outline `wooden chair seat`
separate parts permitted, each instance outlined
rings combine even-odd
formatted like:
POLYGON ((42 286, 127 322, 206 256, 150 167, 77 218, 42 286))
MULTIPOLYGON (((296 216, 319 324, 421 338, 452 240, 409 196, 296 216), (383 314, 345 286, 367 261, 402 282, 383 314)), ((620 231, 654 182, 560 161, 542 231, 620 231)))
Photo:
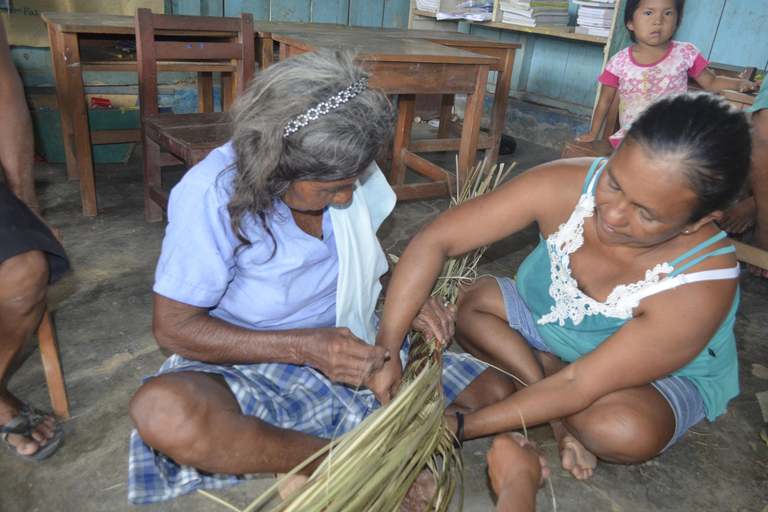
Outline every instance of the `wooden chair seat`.
POLYGON ((162 166, 182 164, 188 169, 198 163, 213 149, 226 143, 229 138, 226 112, 213 112, 213 72, 221 73, 221 89, 222 111, 229 110, 236 95, 241 93, 255 73, 255 46, 252 14, 243 13, 237 18, 153 14, 149 9, 138 8, 135 16, 141 116, 141 130, 146 216, 149 222, 161 221, 168 202, 168 194, 162 187, 162 166), (174 70, 198 72, 199 114, 159 114, 157 72, 174 70))

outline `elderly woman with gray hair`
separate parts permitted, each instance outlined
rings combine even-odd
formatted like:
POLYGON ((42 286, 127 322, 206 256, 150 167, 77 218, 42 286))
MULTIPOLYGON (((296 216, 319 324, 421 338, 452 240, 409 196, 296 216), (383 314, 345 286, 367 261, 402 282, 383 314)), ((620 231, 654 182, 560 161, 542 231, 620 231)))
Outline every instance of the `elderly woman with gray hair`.
MULTIPOLYGON (((289 471, 334 437, 352 429, 379 406, 374 394, 362 388, 384 365, 401 364, 400 356, 374 345, 377 325, 374 309, 388 265, 375 233, 394 206, 395 196, 374 160, 393 128, 393 107, 385 95, 368 87, 366 71, 356 65, 351 54, 321 50, 281 61, 262 72, 239 99, 234 111, 234 138, 188 172, 171 193, 168 211, 169 222, 156 273, 153 332, 160 346, 174 353, 157 374, 146 380, 131 402, 130 413, 136 425, 131 437, 128 499, 135 504, 151 503, 200 489, 233 485, 256 473, 289 471)), ((446 359, 443 383, 449 403, 458 410, 474 410, 500 399, 514 390, 482 363, 448 355, 446 359)), ((452 334, 456 308, 431 299, 424 304, 413 326, 446 342, 452 334)))

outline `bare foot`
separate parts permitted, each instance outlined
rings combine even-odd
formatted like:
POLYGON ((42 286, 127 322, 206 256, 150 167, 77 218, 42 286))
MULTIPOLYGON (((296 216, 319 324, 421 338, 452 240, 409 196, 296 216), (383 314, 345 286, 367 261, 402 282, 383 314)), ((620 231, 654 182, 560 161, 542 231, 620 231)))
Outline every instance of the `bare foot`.
MULTIPOLYGON (((308 476, 300 474, 294 474, 278 486, 278 493, 281 499, 284 500, 288 498, 291 494, 308 480, 308 476)), ((286 474, 276 474, 276 478, 280 480, 286 476, 286 474)))
POLYGON ((570 471, 577 480, 584 480, 592 476, 596 466, 597 458, 590 452, 574 437, 570 433, 561 422, 551 423, 560 449, 561 463, 563 468, 570 471))
POLYGON ((727 209, 724 213, 722 218, 719 223, 721 228, 729 234, 740 234, 755 223, 755 218, 756 210, 754 198, 751 196, 742 200, 735 205, 727 209))
MULTIPOLYGON (((54 436, 56 428, 56 423, 54 418, 48 414, 43 414, 44 422, 33 428, 31 434, 33 439, 21 435, 9 434, 5 437, 5 442, 15 447, 18 454, 23 455, 30 455, 36 453, 41 446, 45 446, 50 438, 54 436)), ((4 425, 14 419, 26 405, 11 394, 6 392, 6 394, 0 397, 0 426, 4 425)), ((23 424, 17 427, 20 431, 25 425, 23 424)))
POLYGON ((436 488, 433 474, 427 470, 422 470, 412 485, 399 507, 398 512, 426 512, 430 501, 434 495, 436 488))

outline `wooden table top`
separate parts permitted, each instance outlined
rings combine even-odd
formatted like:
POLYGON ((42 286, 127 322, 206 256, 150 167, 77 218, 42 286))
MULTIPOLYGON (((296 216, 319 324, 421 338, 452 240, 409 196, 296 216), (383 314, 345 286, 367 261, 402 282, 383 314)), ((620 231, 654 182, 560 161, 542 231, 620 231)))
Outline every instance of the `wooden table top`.
MULTIPOLYGON (((377 56, 382 60, 402 60, 403 56, 418 55, 423 62, 463 62, 469 64, 486 64, 494 62, 494 58, 442 46, 438 42, 448 44, 460 39, 462 46, 473 45, 490 47, 519 48, 519 44, 477 37, 468 34, 422 30, 392 29, 368 27, 353 27, 335 24, 260 21, 254 20, 254 31, 261 37, 272 35, 276 40, 288 43, 296 43, 306 51, 319 47, 335 47, 354 48, 363 58, 377 56)), ((73 13, 43 12, 40 17, 57 31, 98 34, 134 34, 134 17, 129 15, 110 15, 90 13, 73 13)))
POLYGON ((361 59, 383 62, 395 61, 399 62, 410 61, 461 64, 492 64, 499 62, 497 58, 469 52, 417 38, 391 37, 369 33, 362 30, 348 30, 331 33, 295 31, 278 29, 272 32, 272 38, 276 41, 294 46, 304 51, 311 51, 317 48, 342 48, 355 51, 361 59))

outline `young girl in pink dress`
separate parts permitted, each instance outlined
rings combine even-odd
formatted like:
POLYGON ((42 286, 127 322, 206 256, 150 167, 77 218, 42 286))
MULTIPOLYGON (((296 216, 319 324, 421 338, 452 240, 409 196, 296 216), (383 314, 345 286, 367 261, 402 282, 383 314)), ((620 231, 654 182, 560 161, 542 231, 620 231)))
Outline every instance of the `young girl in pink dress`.
POLYGON ((659 98, 687 91, 688 77, 692 77, 703 89, 718 92, 724 89, 733 89, 745 92, 756 88, 755 84, 749 81, 717 76, 707 68, 708 62, 693 44, 670 40, 682 21, 685 0, 628 0, 625 5, 624 20, 634 45, 618 52, 608 63, 603 73, 598 79, 603 85, 590 130, 575 139, 581 142, 590 142, 597 138, 611 104, 618 90, 620 101, 619 113, 620 129, 609 138, 614 148, 621 142, 633 119, 651 103, 659 98))

